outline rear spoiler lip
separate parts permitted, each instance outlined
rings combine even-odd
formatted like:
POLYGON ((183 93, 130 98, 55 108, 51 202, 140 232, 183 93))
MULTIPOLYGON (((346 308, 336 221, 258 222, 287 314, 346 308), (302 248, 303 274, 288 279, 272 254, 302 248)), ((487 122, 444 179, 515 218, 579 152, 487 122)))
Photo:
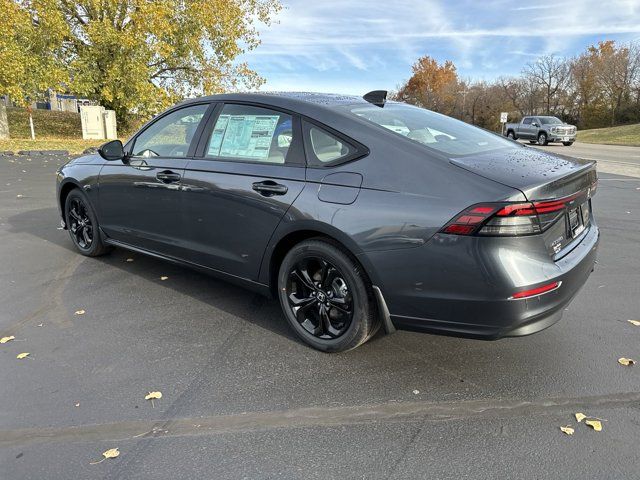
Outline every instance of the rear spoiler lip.
POLYGON ((597 184, 597 178, 596 161, 585 162, 582 167, 561 178, 555 179, 545 183, 522 188, 522 192, 529 201, 540 200, 551 200, 568 196, 582 190, 586 190, 597 184))

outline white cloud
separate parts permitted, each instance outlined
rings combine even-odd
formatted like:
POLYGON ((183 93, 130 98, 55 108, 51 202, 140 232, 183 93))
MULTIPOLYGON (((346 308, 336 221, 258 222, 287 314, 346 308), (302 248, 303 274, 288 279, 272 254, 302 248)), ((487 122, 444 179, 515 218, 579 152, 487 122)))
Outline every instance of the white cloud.
POLYGON ((500 69, 519 70, 529 57, 547 53, 572 54, 585 48, 587 39, 628 38, 640 36, 640 0, 611 0, 605 5, 597 0, 581 0, 570 2, 547 1, 533 5, 519 5, 512 0, 498 0, 479 2, 475 0, 401 0, 393 2, 377 2, 370 0, 321 0, 314 2, 307 0, 283 0, 286 8, 279 14, 278 23, 261 29, 262 45, 242 57, 268 79, 267 85, 299 90, 304 86, 322 85, 327 88, 341 85, 362 87, 375 82, 395 85, 410 75, 410 66, 420 56, 429 54, 441 60, 452 59, 464 75, 481 76, 488 71, 500 69))

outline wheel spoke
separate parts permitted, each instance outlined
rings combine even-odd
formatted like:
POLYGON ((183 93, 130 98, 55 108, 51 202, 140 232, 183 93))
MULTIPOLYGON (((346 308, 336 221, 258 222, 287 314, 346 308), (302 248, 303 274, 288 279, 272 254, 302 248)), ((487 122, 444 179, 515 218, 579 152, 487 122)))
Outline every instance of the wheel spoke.
POLYGON ((85 226, 82 230, 83 239, 84 239, 86 246, 89 246, 91 243, 91 237, 90 237, 88 232, 88 228, 85 226))
POLYGON ((329 316, 326 307, 322 304, 319 311, 320 315, 320 324, 322 327, 323 333, 332 336, 330 337, 335 337, 329 316))
POLYGON ((346 302, 341 298, 334 298, 329 300, 331 307, 334 308, 340 312, 344 314, 350 314, 350 312, 346 307, 346 302))
POLYGON ((80 218, 77 212, 73 209, 74 208, 70 209, 69 214, 74 220, 79 221, 80 219, 80 218))
POLYGON ((315 290, 315 287, 312 280, 309 275, 306 269, 298 268, 293 272, 294 274, 307 289, 311 290, 315 290))

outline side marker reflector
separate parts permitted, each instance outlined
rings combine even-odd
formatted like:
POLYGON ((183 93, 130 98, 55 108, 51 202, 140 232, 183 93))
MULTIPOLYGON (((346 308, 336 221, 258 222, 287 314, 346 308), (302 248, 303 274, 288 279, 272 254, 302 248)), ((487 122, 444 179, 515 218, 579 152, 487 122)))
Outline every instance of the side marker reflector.
POLYGON ((555 290, 559 288, 562 282, 556 281, 540 287, 519 292, 513 294, 509 299, 520 299, 533 297, 548 293, 555 290))

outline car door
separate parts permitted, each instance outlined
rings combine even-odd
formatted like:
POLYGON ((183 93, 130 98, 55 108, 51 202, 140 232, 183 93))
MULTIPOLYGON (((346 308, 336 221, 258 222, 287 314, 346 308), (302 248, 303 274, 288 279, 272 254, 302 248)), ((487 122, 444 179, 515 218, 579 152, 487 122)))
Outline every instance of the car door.
POLYGON ((137 134, 125 147, 126 157, 122 160, 107 162, 101 171, 99 182, 99 217, 102 229, 112 239, 153 252, 178 258, 185 257, 184 237, 182 177, 189 158, 195 148, 198 130, 204 126, 203 120, 209 109, 213 108, 208 102, 174 109, 153 121, 137 134))
POLYGON ((532 117, 525 117, 522 122, 521 126, 522 130, 519 134, 520 139, 521 138, 528 139, 533 139, 532 122, 533 121, 532 117))
POLYGON ((195 158, 187 164, 183 181, 186 229, 192 262, 242 278, 256 279, 261 261, 269 240, 283 216, 305 185, 305 166, 300 121, 295 114, 264 106, 238 103, 219 104, 211 117, 199 143, 195 158))

